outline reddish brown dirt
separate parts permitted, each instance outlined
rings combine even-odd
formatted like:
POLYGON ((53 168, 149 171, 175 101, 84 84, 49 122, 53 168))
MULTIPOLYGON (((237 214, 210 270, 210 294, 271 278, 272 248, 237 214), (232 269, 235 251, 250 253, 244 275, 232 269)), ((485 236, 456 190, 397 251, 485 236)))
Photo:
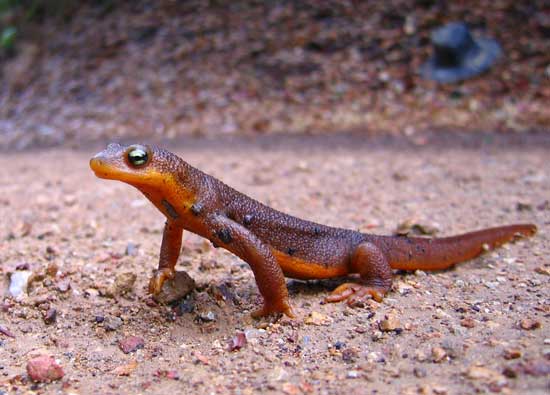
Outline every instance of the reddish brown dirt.
POLYGON ((550 223, 550 142, 546 134, 509 137, 488 134, 467 137, 418 135, 408 142, 352 136, 308 138, 263 138, 259 140, 187 141, 171 147, 190 163, 246 193, 281 210, 322 223, 388 234, 405 220, 438 227, 440 236, 491 226, 519 222, 534 222, 540 230, 534 238, 517 242, 441 273, 396 274, 392 293, 380 304, 369 302, 353 309, 343 304, 322 304, 323 297, 339 282, 288 282, 296 319, 252 321, 248 313, 258 305, 258 294, 250 269, 237 258, 188 233, 177 269, 189 272, 199 285, 187 305, 195 308, 178 316, 173 308, 152 304, 145 288, 158 257, 163 217, 135 190, 120 183, 96 179, 88 167, 88 159, 100 146, 77 151, 62 149, 3 154, 0 158, 0 213, 0 275, 4 279, 18 267, 26 267, 36 275, 28 294, 17 300, 4 295, 0 312, 0 325, 15 337, 0 334, 0 393, 123 394, 185 392, 191 393, 380 394, 470 394, 474 393, 547 394, 550 347, 549 231, 550 223), (51 354, 64 369, 64 378, 51 384, 31 384, 25 373, 26 362, 35 354, 51 354), (116 277, 133 272, 138 280, 126 295, 105 296, 116 277), (145 346, 129 354, 122 353, 118 342, 130 336, 142 337, 145 346), (241 331, 249 340, 239 351, 228 351, 227 343, 241 331), (57 311, 55 322, 47 324, 43 317, 51 308, 57 311))

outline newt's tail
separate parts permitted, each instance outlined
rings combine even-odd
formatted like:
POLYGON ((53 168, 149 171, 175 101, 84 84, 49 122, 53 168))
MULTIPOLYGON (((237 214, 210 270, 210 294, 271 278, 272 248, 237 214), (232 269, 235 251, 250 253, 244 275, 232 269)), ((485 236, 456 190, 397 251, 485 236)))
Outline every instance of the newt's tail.
POLYGON ((534 235, 538 228, 533 224, 518 224, 506 226, 490 228, 451 237, 429 239, 425 238, 393 237, 384 237, 381 241, 380 245, 385 252, 391 267, 395 269, 408 270, 441 270, 446 269, 457 263, 472 259, 488 249, 490 250, 518 237, 528 237, 534 235))

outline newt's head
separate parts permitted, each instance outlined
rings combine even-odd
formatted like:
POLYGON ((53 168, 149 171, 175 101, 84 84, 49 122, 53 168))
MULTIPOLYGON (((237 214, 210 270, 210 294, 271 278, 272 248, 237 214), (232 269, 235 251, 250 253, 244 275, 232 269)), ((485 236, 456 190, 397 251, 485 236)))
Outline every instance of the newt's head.
POLYGON ((173 170, 177 157, 169 152, 153 146, 137 144, 126 146, 112 143, 104 150, 95 155, 90 161, 90 167, 95 173, 97 177, 122 181, 137 187, 158 185, 157 182, 170 177, 173 173, 173 170))

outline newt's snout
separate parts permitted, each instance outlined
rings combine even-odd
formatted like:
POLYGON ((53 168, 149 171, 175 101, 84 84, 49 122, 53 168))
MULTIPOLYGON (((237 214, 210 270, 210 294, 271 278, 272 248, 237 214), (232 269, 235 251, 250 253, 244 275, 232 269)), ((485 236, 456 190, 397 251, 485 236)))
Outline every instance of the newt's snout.
POLYGON ((92 158, 91 159, 89 163, 90 167, 94 172, 97 177, 104 178, 105 172, 104 173, 105 165, 105 164, 97 155, 92 158))
POLYGON ((91 158, 89 163, 90 167, 99 178, 113 178, 114 173, 118 173, 121 169, 125 167, 123 157, 124 151, 124 147, 117 144, 109 144, 109 146, 104 150, 98 153, 93 157, 91 158))

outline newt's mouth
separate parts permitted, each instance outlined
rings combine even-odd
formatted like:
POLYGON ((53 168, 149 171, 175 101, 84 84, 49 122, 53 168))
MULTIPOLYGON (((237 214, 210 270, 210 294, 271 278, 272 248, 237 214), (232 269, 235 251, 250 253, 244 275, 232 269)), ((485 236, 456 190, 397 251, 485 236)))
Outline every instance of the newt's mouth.
POLYGON ((144 185, 154 185, 160 178, 158 173, 151 169, 131 169, 121 160, 117 156, 107 155, 102 151, 91 158, 89 163, 90 167, 98 178, 121 181, 137 187, 144 185))
POLYGON ((112 179, 117 178, 115 174, 116 172, 113 168, 106 163, 101 159, 96 156, 90 160, 90 167, 94 172, 97 177, 107 179, 112 179))

